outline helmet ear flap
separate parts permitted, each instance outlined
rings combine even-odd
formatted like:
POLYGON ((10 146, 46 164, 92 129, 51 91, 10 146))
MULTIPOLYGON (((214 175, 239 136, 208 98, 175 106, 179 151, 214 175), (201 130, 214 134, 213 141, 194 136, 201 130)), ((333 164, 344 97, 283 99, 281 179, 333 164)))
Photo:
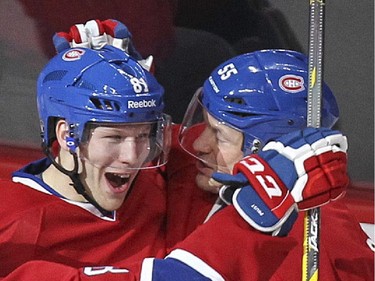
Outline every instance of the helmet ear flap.
POLYGON ((56 126, 58 121, 63 119, 55 117, 49 117, 46 123, 42 122, 42 118, 40 123, 41 131, 40 135, 42 139, 42 142, 43 146, 48 147, 52 147, 54 143, 57 139, 56 134, 56 126))
POLYGON ((54 128, 54 135, 59 145, 62 149, 70 151, 71 153, 75 153, 76 150, 78 146, 78 142, 73 133, 70 127, 72 127, 65 121, 67 120, 62 119, 56 120, 55 118, 55 125, 51 128, 54 128))

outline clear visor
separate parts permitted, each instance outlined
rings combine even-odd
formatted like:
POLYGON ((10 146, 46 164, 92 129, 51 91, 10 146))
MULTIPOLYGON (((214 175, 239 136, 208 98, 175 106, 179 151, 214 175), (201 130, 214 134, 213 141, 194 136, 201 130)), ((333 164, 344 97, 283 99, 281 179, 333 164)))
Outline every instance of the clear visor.
POLYGON ((202 93, 202 87, 195 94, 187 110, 179 132, 179 141, 182 148, 191 155, 202 162, 210 168, 216 170, 231 172, 234 164, 243 158, 243 153, 244 135, 242 131, 238 130, 227 124, 214 118, 211 114, 209 114, 203 105, 200 100, 202 93))
POLYGON ((154 122, 130 123, 117 124, 109 123, 90 123, 85 130, 84 137, 79 147, 79 156, 82 160, 86 161, 99 168, 111 168, 112 172, 123 172, 129 170, 149 169, 164 165, 167 161, 171 143, 171 120, 168 115, 164 115, 162 119, 154 122))

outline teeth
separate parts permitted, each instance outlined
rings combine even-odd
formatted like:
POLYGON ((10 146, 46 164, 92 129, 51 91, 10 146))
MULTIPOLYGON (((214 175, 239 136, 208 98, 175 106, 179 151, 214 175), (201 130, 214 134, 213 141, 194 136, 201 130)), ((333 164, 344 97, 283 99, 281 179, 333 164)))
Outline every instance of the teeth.
POLYGON ((113 187, 119 187, 123 185, 129 181, 130 179, 130 175, 128 174, 122 174, 110 173, 106 173, 105 175, 107 179, 113 187))
POLYGON ((131 177, 130 176, 130 175, 116 174, 115 172, 114 175, 123 179, 131 177))

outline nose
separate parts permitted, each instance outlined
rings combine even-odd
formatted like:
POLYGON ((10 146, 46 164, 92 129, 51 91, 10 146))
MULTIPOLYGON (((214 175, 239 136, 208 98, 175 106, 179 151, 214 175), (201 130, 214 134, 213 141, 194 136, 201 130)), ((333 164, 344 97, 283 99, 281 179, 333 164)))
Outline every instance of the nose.
POLYGON ((122 163, 132 165, 136 163, 137 163, 138 157, 137 148, 137 144, 134 140, 127 139, 121 143, 119 152, 118 156, 118 160, 122 163))
POLYGON ((215 138, 214 134, 207 128, 205 128, 205 129, 194 142, 193 145, 194 150, 199 154, 206 154, 210 153, 213 149, 215 138))

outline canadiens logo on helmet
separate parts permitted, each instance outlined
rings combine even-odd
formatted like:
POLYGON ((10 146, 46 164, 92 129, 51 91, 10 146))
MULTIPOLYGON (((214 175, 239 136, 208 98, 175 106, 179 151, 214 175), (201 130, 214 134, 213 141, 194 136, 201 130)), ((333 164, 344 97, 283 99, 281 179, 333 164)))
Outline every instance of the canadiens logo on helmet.
POLYGON ((72 61, 79 60, 81 57, 85 52, 84 50, 80 49, 72 49, 66 52, 65 52, 62 58, 63 60, 68 61, 72 61))
POLYGON ((304 82, 304 78, 302 76, 292 75, 288 74, 283 76, 279 79, 279 86, 283 91, 291 93, 297 93, 302 91, 305 90, 304 82))

